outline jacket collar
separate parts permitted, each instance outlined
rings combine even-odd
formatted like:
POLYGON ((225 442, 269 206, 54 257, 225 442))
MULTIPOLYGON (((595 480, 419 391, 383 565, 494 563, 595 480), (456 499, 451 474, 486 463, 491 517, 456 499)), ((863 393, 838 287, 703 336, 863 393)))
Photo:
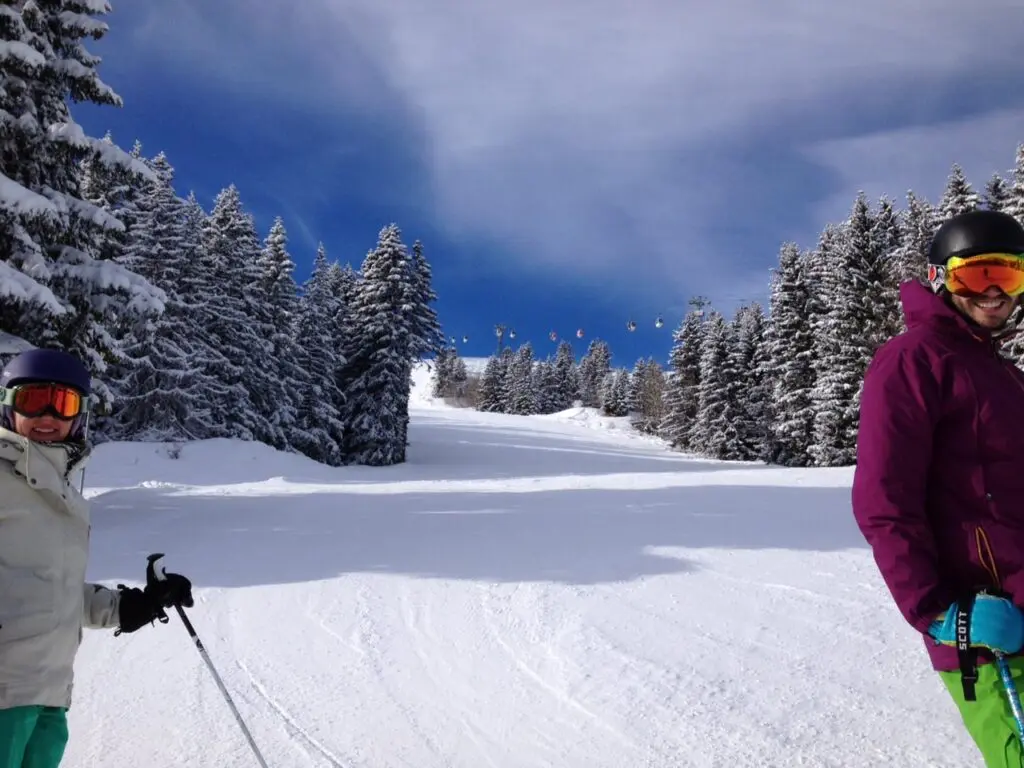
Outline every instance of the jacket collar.
POLYGON ((8 429, 0 428, 0 460, 5 460, 15 465, 15 469, 31 480, 35 478, 36 484, 44 484, 51 490, 55 490, 66 483, 73 472, 84 470, 92 451, 88 447, 69 443, 57 443, 45 444, 30 440, 8 429))
POLYGON ((937 326, 958 331, 978 341, 997 347, 1010 339, 1019 330, 1013 315, 1005 327, 994 332, 976 324, 955 308, 944 296, 934 292, 928 287, 916 280, 912 280, 903 283, 900 287, 900 297, 906 323, 908 328, 925 325, 937 326))

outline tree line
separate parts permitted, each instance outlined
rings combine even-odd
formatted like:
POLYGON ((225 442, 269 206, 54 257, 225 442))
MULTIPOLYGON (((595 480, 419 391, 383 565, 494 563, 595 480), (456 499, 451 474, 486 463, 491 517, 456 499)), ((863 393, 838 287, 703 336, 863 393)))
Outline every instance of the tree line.
MULTIPOLYGON (((665 371, 654 361, 639 361, 632 371, 611 366, 607 344, 595 340, 577 367, 570 345, 562 344, 553 360, 535 361, 528 346, 490 358, 480 384, 479 408, 510 413, 552 413, 576 404, 600 408, 608 415, 630 415, 639 428, 663 438, 675 449, 721 460, 756 461, 791 467, 842 466, 855 464, 860 391, 867 367, 878 346, 905 329, 898 287, 906 280, 926 281, 928 244, 937 228, 950 217, 980 208, 1007 212, 1024 224, 1024 143, 1017 150, 1014 168, 1006 175, 994 174, 979 192, 956 163, 936 204, 911 191, 902 210, 886 197, 872 203, 860 192, 845 220, 825 225, 814 247, 804 248, 793 242, 783 244, 771 275, 768 313, 757 301, 742 305, 728 318, 702 297, 695 297, 676 331, 665 371)), ((1024 338, 1017 336, 1001 352, 1024 369, 1024 338)), ((440 369, 439 394, 447 386, 440 369)))
POLYGON ((398 225, 385 225, 357 270, 329 259, 322 243, 310 278, 298 287, 284 222, 278 217, 262 239, 233 184, 223 189, 207 212, 192 193, 183 199, 175 192, 173 167, 163 152, 146 158, 139 143, 126 152, 109 137, 90 137, 72 117, 69 102, 122 106, 122 99, 97 76, 97 60, 82 43, 106 34, 103 4, 76 0, 40 0, 8 7, 0 17, 0 220, 0 328, 35 345, 62 348, 84 359, 94 376, 101 407, 91 427, 93 440, 181 441, 220 437, 256 440, 330 464, 386 465, 405 461, 412 363, 442 345, 429 264, 420 241, 407 248, 398 225))

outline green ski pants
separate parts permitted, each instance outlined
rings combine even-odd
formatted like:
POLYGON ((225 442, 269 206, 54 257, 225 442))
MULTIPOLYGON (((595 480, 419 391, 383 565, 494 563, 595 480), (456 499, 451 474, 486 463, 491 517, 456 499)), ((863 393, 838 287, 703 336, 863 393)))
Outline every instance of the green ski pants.
MULTIPOLYGON (((996 664, 981 664, 978 669, 979 679, 976 686, 976 702, 964 701, 960 672, 956 671, 939 673, 957 706, 967 730, 982 754, 986 768, 1024 768, 1024 751, 1017 735, 1015 722, 996 664)), ((1008 660, 1012 676, 1020 692, 1024 697, 1024 657, 1015 657, 1008 660)))
POLYGON ((68 726, 65 708, 36 706, 24 706, 0 710, 0 768, 57 768, 61 762, 68 739, 68 726))

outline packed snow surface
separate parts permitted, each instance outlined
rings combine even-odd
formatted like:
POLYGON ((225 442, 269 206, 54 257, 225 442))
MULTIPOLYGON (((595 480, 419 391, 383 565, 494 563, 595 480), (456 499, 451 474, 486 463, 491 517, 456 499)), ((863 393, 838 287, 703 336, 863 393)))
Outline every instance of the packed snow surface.
MULTIPOLYGON (((271 768, 318 766, 329 768, 683 768, 689 766, 967 766, 979 762, 916 634, 897 616, 849 511, 850 470, 787 470, 690 459, 630 433, 621 423, 577 410, 546 417, 515 417, 449 409, 429 399, 427 371, 417 371, 409 463, 399 467, 330 469, 259 445, 217 440, 175 447, 126 443, 100 446, 86 477, 94 505, 90 578, 112 585, 141 582, 148 553, 165 552, 167 568, 194 579, 198 601, 189 615, 271 768)), ((110 631, 87 631, 80 655, 66 762, 71 767, 176 766, 240 768, 258 765, 221 695, 176 614, 169 623, 115 638, 110 631)))

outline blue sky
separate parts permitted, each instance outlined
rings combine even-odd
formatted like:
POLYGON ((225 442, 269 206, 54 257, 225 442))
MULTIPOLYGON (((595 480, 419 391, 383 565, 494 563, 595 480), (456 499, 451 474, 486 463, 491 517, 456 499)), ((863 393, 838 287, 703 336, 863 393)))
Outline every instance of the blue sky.
POLYGON ((994 170, 1007 170, 1024 135, 1024 61, 1019 46, 1020 0, 932 0, 925 15, 918 0, 867 0, 843 4, 794 0, 493 0, 215 0, 112 0, 108 38, 90 47, 104 58, 99 73, 126 101, 123 110, 75 106, 74 115, 94 136, 109 130, 125 149, 140 138, 148 155, 164 150, 177 170, 179 191, 194 190, 207 208, 220 188, 234 182, 264 233, 275 215, 284 216, 300 280, 307 276, 318 239, 332 258, 358 266, 383 224, 398 222, 408 242, 422 238, 433 268, 446 332, 471 337, 462 354, 483 355, 492 351, 494 323, 505 322, 546 354, 549 329, 570 337, 578 327, 610 341, 618 364, 629 365, 640 355, 664 359, 689 297, 700 293, 729 313, 743 300, 766 300, 769 274, 783 240, 812 245, 825 222, 844 218, 858 190, 901 199, 908 188, 935 200, 955 160, 979 187, 994 170), (632 335, 624 330, 631 316, 641 327, 632 335), (665 329, 652 327, 658 314, 665 315, 665 329))

